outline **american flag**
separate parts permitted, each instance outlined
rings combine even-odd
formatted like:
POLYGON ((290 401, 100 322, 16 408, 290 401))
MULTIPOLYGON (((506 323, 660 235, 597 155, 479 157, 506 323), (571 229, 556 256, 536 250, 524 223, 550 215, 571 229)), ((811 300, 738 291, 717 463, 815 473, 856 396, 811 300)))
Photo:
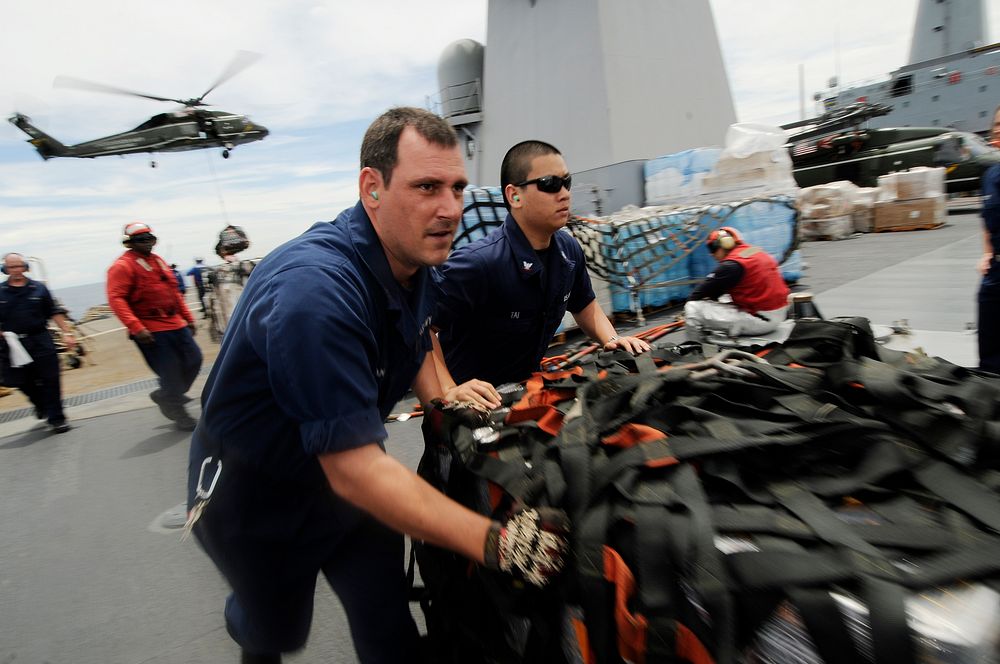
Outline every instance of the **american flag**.
POLYGON ((792 157, 799 157, 811 154, 817 152, 817 147, 815 143, 810 141, 804 141, 794 145, 792 149, 792 157))

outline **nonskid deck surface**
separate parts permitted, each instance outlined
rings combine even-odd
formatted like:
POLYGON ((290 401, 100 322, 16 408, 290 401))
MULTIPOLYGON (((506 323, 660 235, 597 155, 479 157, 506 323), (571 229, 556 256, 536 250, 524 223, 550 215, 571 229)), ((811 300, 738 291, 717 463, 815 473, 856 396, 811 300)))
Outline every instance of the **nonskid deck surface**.
MULTIPOLYGON (((0 622, 0 662, 163 664, 237 662, 236 651, 225 631, 221 611, 227 592, 224 581, 194 542, 181 543, 179 531, 168 527, 169 518, 184 499, 190 435, 174 430, 142 391, 68 408, 74 430, 55 437, 29 417, 0 425, 0 484, 5 498, 0 502, 0 587, 5 615, 0 622)), ((862 315, 883 326, 906 318, 915 333, 902 339, 960 364, 975 365, 975 336, 965 331, 965 324, 975 320, 976 262, 981 250, 981 220, 977 214, 952 214, 947 226, 930 231, 868 235, 837 242, 813 242, 802 245, 808 268, 798 290, 812 291, 823 316, 862 315)), ((319 581, 312 633, 306 650, 286 661, 355 662, 343 611, 323 581, 319 581)), ((388 451, 412 468, 423 449, 419 419, 389 424, 388 451)), ((663 322, 670 314, 646 322, 650 326, 663 322)))

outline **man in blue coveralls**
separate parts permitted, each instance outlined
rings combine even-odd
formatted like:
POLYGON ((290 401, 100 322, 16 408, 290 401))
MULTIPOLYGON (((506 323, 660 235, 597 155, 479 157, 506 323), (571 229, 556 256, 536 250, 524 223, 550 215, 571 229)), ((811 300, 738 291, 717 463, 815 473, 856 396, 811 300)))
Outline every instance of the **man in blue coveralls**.
POLYGON ((9 277, 0 287, 0 324, 8 349, 1 359, 5 385, 19 388, 30 400, 39 419, 47 419, 50 429, 56 433, 64 433, 70 430, 64 414, 60 388, 60 369, 58 353, 47 327, 47 320, 52 319, 62 331, 67 350, 75 348, 75 339, 66 318, 66 311, 55 300, 45 285, 26 276, 29 269, 26 259, 18 253, 9 253, 2 258, 2 272, 9 277), (16 360, 15 344, 28 355, 16 360))
POLYGON ((205 316, 205 304, 204 300, 206 292, 206 288, 204 282, 204 271, 206 267, 203 262, 203 258, 195 258, 195 265, 187 271, 187 276, 192 276, 198 295, 199 301, 202 307, 203 318, 205 316))
POLYGON ((420 109, 398 108, 385 113, 368 128, 361 147, 360 202, 330 223, 319 223, 269 254, 253 272, 232 318, 203 395, 203 414, 191 444, 189 497, 194 533, 234 589, 224 611, 229 632, 242 648, 242 662, 280 662, 280 654, 302 648, 309 631, 316 578, 321 571, 345 607, 357 655, 362 662, 411 662, 417 660, 417 632, 408 608, 401 532, 540 585, 561 568, 567 526, 559 514, 525 509, 501 525, 446 498, 384 451, 384 419, 411 385, 424 404, 437 397, 468 399, 468 385, 444 391, 430 355, 430 320, 433 304, 428 267, 445 261, 461 214, 466 175, 455 132, 443 119, 420 109), (209 504, 197 491, 211 492, 209 504))
MULTIPOLYGON (((983 276, 977 297, 978 311, 978 334, 979 368, 1000 375, 1000 164, 994 164, 985 171, 982 178, 983 210, 983 239, 984 253, 979 262, 978 269, 983 276)), ((991 144, 1000 149, 1000 107, 996 108, 993 117, 991 132, 991 144)))
POLYGON ((518 143, 507 152, 501 164, 501 185, 509 213, 503 225, 484 238, 457 249, 438 273, 439 304, 434 323, 449 371, 458 382, 476 378, 495 385, 525 380, 535 370, 568 309, 582 331, 609 350, 622 348, 636 355, 651 348, 646 342, 631 336, 619 336, 595 299, 583 252, 576 240, 567 232, 560 232, 569 220, 571 176, 560 152, 549 143, 534 140, 518 143))

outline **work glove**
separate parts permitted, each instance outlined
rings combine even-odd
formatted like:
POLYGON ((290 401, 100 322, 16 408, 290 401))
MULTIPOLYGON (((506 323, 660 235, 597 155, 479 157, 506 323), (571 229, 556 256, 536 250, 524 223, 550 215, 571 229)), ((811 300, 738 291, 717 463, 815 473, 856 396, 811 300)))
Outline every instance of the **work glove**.
POLYGON ((488 532, 485 544, 485 563, 488 568, 508 573, 518 580, 523 581, 540 588, 548 584, 551 579, 558 575, 563 567, 569 529, 569 521, 564 511, 557 509, 540 507, 518 509, 502 523, 493 522, 488 532))
POLYGON ((425 418, 423 427, 425 438, 429 436, 431 440, 438 442, 445 443, 451 440, 451 433, 456 426, 463 425, 473 429, 489 425, 490 420, 488 411, 476 407, 468 402, 451 402, 440 399, 433 399, 431 403, 431 407, 425 411, 425 418))

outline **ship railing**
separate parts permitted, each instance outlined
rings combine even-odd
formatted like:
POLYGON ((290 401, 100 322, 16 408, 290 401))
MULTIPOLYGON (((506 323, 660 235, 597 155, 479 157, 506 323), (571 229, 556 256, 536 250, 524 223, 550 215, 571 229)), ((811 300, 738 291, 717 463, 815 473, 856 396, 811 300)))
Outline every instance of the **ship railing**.
POLYGON ((451 85, 441 89, 436 95, 427 98, 427 108, 442 117, 449 118, 473 114, 482 113, 482 89, 481 80, 477 78, 472 81, 451 85))

